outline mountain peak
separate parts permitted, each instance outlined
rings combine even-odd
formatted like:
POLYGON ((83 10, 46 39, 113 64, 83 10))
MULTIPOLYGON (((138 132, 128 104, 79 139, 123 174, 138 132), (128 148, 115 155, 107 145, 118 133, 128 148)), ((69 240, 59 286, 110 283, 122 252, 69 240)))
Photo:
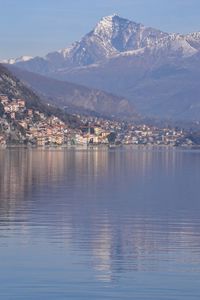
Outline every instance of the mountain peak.
POLYGON ((123 51, 123 46, 121 45, 116 45, 119 44, 125 44, 126 42, 132 34, 144 27, 143 25, 136 23, 124 18, 122 18, 118 15, 116 14, 112 14, 114 15, 109 15, 102 18, 97 24, 92 32, 92 34, 99 37, 104 43, 105 44, 109 43, 110 44, 118 51, 123 51))
POLYGON ((97 25, 98 26, 100 24, 111 24, 115 25, 120 24, 130 24, 141 25, 142 27, 142 24, 132 21, 126 18, 120 17, 118 14, 114 13, 115 14, 105 16, 101 18, 101 19, 97 25))
POLYGON ((132 21, 121 17, 116 14, 103 17, 97 24, 94 29, 89 35, 89 37, 101 41, 102 45, 110 49, 112 48, 111 54, 120 53, 133 50, 137 50, 145 47, 152 43, 154 44, 157 40, 169 34, 167 34, 156 29, 144 26, 143 24, 132 21))
POLYGON ((118 14, 114 13, 114 14, 102 17, 100 21, 97 24, 95 28, 96 29, 100 27, 105 27, 103 28, 110 27, 111 27, 121 23, 135 23, 133 22, 132 22, 127 19, 120 17, 118 14))
POLYGON ((111 15, 110 15, 102 17, 101 19, 97 24, 94 29, 94 33, 98 35, 98 34, 102 34, 102 32, 109 29, 112 30, 114 21, 117 18, 121 19, 120 18, 118 15, 115 14, 111 15))
POLYGON ((78 67, 93 66, 116 56, 127 54, 140 53, 145 49, 152 51, 164 51, 168 53, 174 53, 175 57, 179 54, 182 57, 190 56, 196 53, 197 50, 200 50, 200 37, 198 33, 185 36, 176 34, 172 35, 153 28, 144 26, 144 25, 119 16, 117 13, 102 17, 101 19, 91 31, 84 36, 81 40, 74 43, 69 47, 48 54, 43 58, 37 58, 33 61, 28 57, 23 57, 16 60, 11 60, 6 63, 17 64, 22 67, 32 70, 32 66, 34 65, 37 72, 39 71, 43 74, 57 70, 64 70, 68 68, 78 67))
POLYGON ((115 13, 111 15, 109 15, 102 17, 102 20, 105 19, 111 20, 116 17, 119 17, 120 19, 119 15, 118 15, 115 13))

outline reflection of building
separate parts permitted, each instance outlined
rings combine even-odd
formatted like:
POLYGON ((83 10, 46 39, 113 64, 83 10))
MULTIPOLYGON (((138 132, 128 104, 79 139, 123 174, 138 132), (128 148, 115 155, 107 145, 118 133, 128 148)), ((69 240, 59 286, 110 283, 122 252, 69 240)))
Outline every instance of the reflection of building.
POLYGON ((16 149, 11 150, 0 150, 0 169, 1 173, 0 180, 0 207, 2 206, 8 210, 7 212, 12 211, 18 203, 18 202, 27 200, 26 197, 37 187, 37 183, 46 181, 47 180, 52 180, 56 176, 61 176, 63 173, 64 164, 63 163, 64 158, 64 154, 57 151, 48 151, 36 150, 16 149))

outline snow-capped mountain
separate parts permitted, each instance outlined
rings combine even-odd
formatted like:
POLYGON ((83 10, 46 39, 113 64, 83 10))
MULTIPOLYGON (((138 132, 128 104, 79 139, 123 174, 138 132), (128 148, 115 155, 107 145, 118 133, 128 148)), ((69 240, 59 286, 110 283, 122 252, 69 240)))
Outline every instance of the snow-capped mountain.
POLYGON ((197 66, 200 66, 200 32, 192 33, 186 35, 175 33, 167 33, 120 17, 116 15, 112 15, 103 18, 98 22, 92 31, 87 34, 79 41, 64 49, 47 54, 45 57, 37 57, 23 61, 19 61, 13 62, 16 66, 26 70, 58 79, 65 80, 90 87, 104 90, 117 95, 124 96, 135 104, 139 112, 159 116, 166 117, 175 116, 177 111, 182 111, 183 105, 181 101, 184 97, 184 114, 191 107, 197 104, 200 98, 200 91, 197 74, 200 75, 197 66), (169 103, 176 103, 176 107, 175 111, 172 109, 173 105, 167 104, 169 99, 174 99, 169 103), (193 95, 193 86, 196 92, 193 95))
POLYGON ((13 58, 5 60, 0 61, 0 63, 9 64, 14 64, 22 62, 26 62, 34 58, 31 56, 22 56, 20 57, 19 57, 15 59, 13 58))
POLYGON ((187 35, 173 34, 169 34, 153 28, 122 18, 117 15, 110 15, 102 18, 97 24, 92 31, 87 34, 79 41, 64 49, 47 54, 44 58, 39 57, 33 58, 25 56, 15 60, 9 60, 5 63, 15 64, 30 71, 34 71, 43 74, 47 74, 50 72, 56 72, 61 69, 81 67, 101 63, 116 56, 127 54, 134 54, 141 53, 142 48, 154 52, 161 52, 163 56, 163 52, 185 57, 195 54, 200 48, 200 33, 195 33, 187 35))
POLYGON ((147 49, 149 48, 152 53, 162 54, 165 55, 172 56, 180 58, 181 57, 189 57, 197 53, 198 51, 197 47, 192 46, 192 42, 184 36, 179 34, 170 34, 162 38, 157 40, 155 43, 148 46, 147 49))
POLYGON ((77 67, 90 65, 101 62, 115 56, 130 50, 137 50, 153 44, 159 39, 166 37, 168 34, 155 29, 146 27, 140 24, 121 18, 116 15, 113 15, 102 18, 92 31, 85 35, 80 41, 75 43, 68 48, 63 49, 56 52, 50 53, 44 58, 52 68, 52 65, 60 68, 67 67, 77 67))
POLYGON ((192 33, 185 36, 185 38, 190 45, 196 49, 200 50, 200 32, 194 32, 196 33, 192 33))

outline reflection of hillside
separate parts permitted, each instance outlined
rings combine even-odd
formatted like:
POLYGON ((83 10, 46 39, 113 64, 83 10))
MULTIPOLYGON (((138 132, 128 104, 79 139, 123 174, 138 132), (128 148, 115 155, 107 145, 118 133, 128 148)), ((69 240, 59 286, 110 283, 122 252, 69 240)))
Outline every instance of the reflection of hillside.
POLYGON ((88 256, 100 280, 110 280, 117 274, 134 270, 155 270, 163 267, 163 261, 173 270, 173 263, 184 265, 188 263, 193 266, 200 264, 200 255, 198 251, 200 244, 200 224, 198 220, 199 202, 196 198, 197 192, 194 188, 198 186, 200 161, 198 155, 189 155, 173 151, 148 151, 144 148, 140 151, 131 149, 111 151, 104 149, 80 150, 26 150, 20 149, 0 151, 0 218, 8 219, 17 212, 19 217, 26 213, 26 225, 30 229, 21 233, 29 236, 41 236, 49 242, 56 240, 82 255, 88 256), (188 173, 182 177, 183 172, 188 173), (41 224, 38 228, 34 225, 41 224))
POLYGON ((0 151, 0 168, 1 172, 0 181, 0 206, 8 211, 14 211, 16 205, 27 200, 36 187, 36 190, 43 183, 47 182, 51 182, 55 180, 60 176, 62 176, 64 166, 63 161, 64 157, 62 153, 57 152, 33 150, 34 151, 28 151, 24 149, 16 149, 12 150, 0 151))

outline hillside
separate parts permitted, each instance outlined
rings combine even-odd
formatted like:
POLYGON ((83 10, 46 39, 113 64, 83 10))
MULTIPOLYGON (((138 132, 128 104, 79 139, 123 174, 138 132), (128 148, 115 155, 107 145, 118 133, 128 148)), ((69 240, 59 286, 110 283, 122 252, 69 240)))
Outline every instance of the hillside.
POLYGON ((74 117, 70 115, 65 113, 61 110, 58 108, 54 106, 50 106, 46 104, 42 101, 41 100, 37 94, 36 94, 30 89, 23 84, 17 77, 13 76, 11 72, 6 68, 2 65, 0 63, 0 94, 5 94, 10 98, 21 98, 25 100, 27 108, 29 108, 37 110, 47 115, 53 115, 57 116, 63 120, 63 121, 67 122, 72 125, 76 125, 77 119, 74 117))
POLYGON ((42 99, 47 102, 56 105, 61 108, 66 108, 68 111, 92 114, 96 114, 106 116, 124 116, 137 117, 134 108, 126 99, 122 97, 118 97, 110 93, 107 93, 100 90, 86 88, 86 87, 68 82, 61 81, 24 70, 18 68, 12 65, 9 65, 8 68, 19 78, 28 86, 39 94, 42 99))

